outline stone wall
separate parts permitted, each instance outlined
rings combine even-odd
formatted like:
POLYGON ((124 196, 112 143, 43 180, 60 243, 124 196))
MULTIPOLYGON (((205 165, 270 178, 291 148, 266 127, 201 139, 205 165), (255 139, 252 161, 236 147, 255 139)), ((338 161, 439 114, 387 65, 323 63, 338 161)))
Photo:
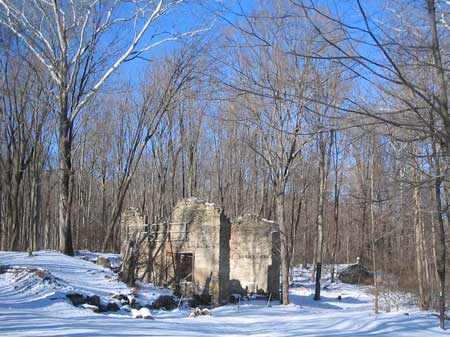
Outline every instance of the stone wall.
POLYGON ((212 305, 219 305, 228 301, 230 293, 258 293, 272 294, 272 298, 278 298, 280 265, 279 252, 279 235, 274 223, 260 218, 254 215, 247 215, 239 218, 231 224, 223 210, 210 203, 194 198, 188 198, 178 202, 174 208, 170 219, 165 223, 154 225, 146 225, 145 218, 137 208, 128 208, 122 213, 121 228, 121 237, 124 244, 132 237, 138 237, 145 232, 149 233, 148 239, 139 246, 139 258, 137 262, 137 276, 164 286, 171 286, 184 295, 204 295, 211 296, 212 305))
POLYGON ((122 243, 126 243, 133 234, 139 235, 141 232, 145 231, 145 227, 146 221, 145 217, 142 213, 139 208, 133 207, 129 207, 123 211, 121 216, 120 237, 122 243))
POLYGON ((187 295, 211 295, 212 302, 215 306, 228 301, 229 262, 230 222, 221 209, 210 203, 207 203, 196 198, 190 198, 179 201, 173 210, 169 227, 170 236, 166 248, 166 256, 170 257, 177 253, 192 254, 193 260, 193 277, 191 282, 176 279, 176 266, 169 268, 168 278, 182 283, 179 290, 187 295), (182 230, 186 223, 186 233, 182 230))
POLYGON ((279 255, 279 236, 274 223, 270 221, 263 220, 254 215, 244 215, 233 222, 231 228, 230 253, 230 291, 237 293, 263 293, 267 294, 271 293, 273 298, 278 298, 280 264, 279 255))
POLYGON ((129 207, 122 212, 120 225, 121 249, 121 255, 124 259, 130 240, 133 240, 133 248, 136 255, 136 278, 144 278, 148 262, 150 248, 148 239, 141 240, 147 233, 149 229, 148 225, 146 221, 146 216, 142 214, 141 210, 139 208, 129 207))

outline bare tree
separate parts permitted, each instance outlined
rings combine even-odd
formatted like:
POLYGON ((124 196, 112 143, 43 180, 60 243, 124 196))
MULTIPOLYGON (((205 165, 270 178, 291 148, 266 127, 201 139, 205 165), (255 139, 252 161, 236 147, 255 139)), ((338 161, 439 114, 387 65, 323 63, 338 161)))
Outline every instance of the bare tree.
MULTIPOLYGON (((391 108, 386 108, 375 111, 367 104, 371 99, 361 100, 356 97, 346 97, 354 112, 368 116, 379 122, 410 132, 409 141, 418 135, 435 139, 447 157, 449 156, 450 125, 448 95, 448 68, 441 55, 448 55, 448 2, 444 1, 426 0, 414 1, 415 7, 400 1, 391 1, 389 9, 383 8, 379 11, 374 10, 368 11, 362 1, 355 0, 355 13, 359 14, 361 24, 344 20, 340 13, 332 14, 314 1, 291 1, 294 5, 303 9, 303 13, 308 19, 311 25, 334 50, 334 53, 326 55, 326 59, 331 59, 342 64, 365 83, 374 89, 373 93, 381 100, 388 99, 397 103, 391 108), (317 15, 326 22, 332 23, 348 37, 344 40, 335 40, 333 32, 328 31, 322 21, 315 19, 317 15)), ((445 272, 441 268, 441 286, 440 325, 444 330, 445 324, 444 316, 445 310, 445 272)), ((438 231, 440 251, 445 251, 445 229, 438 231)), ((439 256, 441 266, 445 265, 445 254, 439 256)), ((440 192, 441 182, 437 181, 436 190, 440 192)), ((442 213, 442 207, 438 207, 438 213, 442 213)))
POLYGON ((137 106, 137 115, 133 123, 131 134, 125 135, 131 139, 129 148, 125 150, 126 158, 120 178, 111 218, 111 221, 102 244, 102 250, 105 250, 112 236, 116 224, 121 214, 123 203, 132 179, 138 167, 141 158, 149 142, 157 130, 162 118, 167 111, 173 109, 175 102, 179 97, 178 95, 183 87, 193 79, 195 75, 196 66, 201 48, 194 48, 189 44, 180 50, 173 58, 168 60, 161 65, 153 69, 154 73, 149 73, 150 83, 143 90, 142 103, 137 106))
POLYGON ((0 24, 11 30, 45 68, 57 89, 49 93, 58 102, 59 146, 59 249, 66 254, 73 255, 72 233, 70 220, 71 202, 72 147, 74 122, 85 106, 124 62, 140 57, 146 52, 167 42, 179 39, 195 32, 184 32, 167 35, 162 32, 154 31, 149 43, 141 43, 149 30, 175 7, 184 1, 138 1, 130 5, 119 0, 107 1, 83 1, 71 2, 35 0, 31 1, 0 1, 0 24), (116 32, 123 34, 115 37, 116 32))
MULTIPOLYGON (((26 61, 27 55, 22 53, 15 38, 4 34, 0 40, 2 49, 0 61, 0 72, 2 79, 0 86, 1 97, 0 102, 0 156, 1 180, 7 194, 6 221, 7 225, 2 234, 2 245, 4 249, 16 250, 20 248, 24 249, 29 247, 19 246, 19 240, 26 232, 24 219, 21 215, 24 210, 25 196, 23 192, 23 185, 26 181, 27 175, 30 168, 40 165, 40 142, 44 127, 48 125, 48 117, 52 108, 49 101, 41 98, 43 93, 47 89, 40 74, 40 69, 34 64, 26 61)), ((33 211, 40 206, 35 204, 33 211)))
POLYGON ((334 236, 332 245, 331 260, 332 258, 331 277, 332 284, 335 280, 335 269, 336 261, 339 239, 339 227, 340 203, 341 185, 342 187, 343 173, 344 169, 343 169, 341 161, 341 157, 343 150, 339 145, 343 142, 338 140, 337 131, 334 134, 332 160, 334 175, 334 206, 333 210, 334 230, 334 236))

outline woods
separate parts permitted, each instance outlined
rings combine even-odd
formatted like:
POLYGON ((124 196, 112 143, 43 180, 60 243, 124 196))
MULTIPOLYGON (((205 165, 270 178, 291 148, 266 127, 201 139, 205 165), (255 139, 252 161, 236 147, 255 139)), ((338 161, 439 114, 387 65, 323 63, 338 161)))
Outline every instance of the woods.
POLYGON ((313 266, 316 286, 314 300, 320 300, 321 272, 329 266, 335 279, 335 264, 359 262, 374 273, 375 313, 397 305, 389 297, 390 291, 412 291, 420 308, 439 310, 441 328, 445 328, 445 310, 449 307, 448 290, 450 279, 448 264, 450 204, 450 125, 449 104, 450 2, 443 0, 344 1, 337 6, 330 1, 262 0, 251 4, 177 1, 70 1, 0 1, 0 250, 28 250, 55 249, 73 256, 74 250, 119 251, 121 243, 117 224, 125 206, 139 207, 149 216, 148 223, 157 223, 166 218, 179 199, 195 196, 217 204, 233 218, 250 213, 277 222, 281 240, 282 304, 289 304, 288 294, 294 265, 313 266), (184 23, 173 27, 173 13, 183 14, 184 23), (186 19, 195 11, 202 20, 186 19))

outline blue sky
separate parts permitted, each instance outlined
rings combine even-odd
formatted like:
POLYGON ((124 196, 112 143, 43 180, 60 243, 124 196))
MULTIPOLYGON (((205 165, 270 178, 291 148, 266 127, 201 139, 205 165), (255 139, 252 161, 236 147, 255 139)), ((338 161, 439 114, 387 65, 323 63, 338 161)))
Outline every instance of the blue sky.
MULTIPOLYGON (((176 7, 170 14, 163 17, 148 32, 140 45, 145 45, 153 34, 164 31, 170 33, 162 36, 211 27, 210 31, 199 34, 213 40, 220 37, 221 31, 228 25, 227 20, 234 22, 243 19, 240 13, 250 14, 259 1, 249 0, 230 0, 226 1, 210 0, 193 0, 176 7), (220 18, 222 15, 226 19, 220 18)), ((125 63, 109 83, 112 84, 118 81, 124 81, 136 85, 145 77, 145 69, 149 66, 149 62, 157 62, 163 58, 165 54, 170 55, 180 42, 169 42, 144 54, 146 60, 138 59, 125 63)), ((326 8, 333 14, 338 16, 348 23, 356 26, 363 27, 364 23, 358 9, 356 0, 321 0, 313 2, 319 7, 326 8)), ((375 0, 363 0, 362 5, 371 18, 374 17, 380 19, 387 1, 375 0)), ((359 47, 361 52, 372 57, 383 58, 377 49, 363 45, 359 47)), ((275 4, 275 0, 263 0, 269 5, 275 4)), ((362 90, 366 91, 365 84, 361 83, 362 90)))
MULTIPOLYGON (((227 1, 220 1, 214 0, 208 1, 196 0, 194 1, 188 1, 184 4, 175 8, 170 14, 165 16, 160 20, 148 31, 141 44, 143 46, 150 41, 150 37, 157 32, 167 32, 168 34, 161 35, 166 37, 184 32, 194 31, 200 29, 210 28, 209 32, 200 33, 196 36, 201 36, 213 39, 216 34, 220 34, 221 30, 228 24, 215 14, 219 13, 224 16, 227 20, 235 21, 239 17, 229 12, 239 12, 243 10, 250 13, 256 2, 252 0, 243 0, 239 2, 235 0, 227 1)), ((169 54, 173 51, 180 42, 169 42, 147 52, 142 56, 147 60, 141 59, 135 59, 122 65, 115 77, 116 81, 119 78, 133 83, 143 75, 143 69, 148 66, 148 62, 158 62, 164 55, 169 54)))

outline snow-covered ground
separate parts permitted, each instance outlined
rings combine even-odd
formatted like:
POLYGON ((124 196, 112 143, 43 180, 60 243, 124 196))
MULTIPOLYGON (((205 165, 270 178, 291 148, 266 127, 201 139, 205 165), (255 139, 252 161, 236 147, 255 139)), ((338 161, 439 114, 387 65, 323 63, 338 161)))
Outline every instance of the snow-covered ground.
MULTIPOLYGON (((273 301, 270 306, 263 300, 242 301, 240 305, 229 304, 212 310, 212 316, 189 317, 190 311, 186 309, 176 309, 172 311, 152 310, 153 320, 135 319, 125 310, 98 314, 91 311, 73 306, 65 296, 68 292, 100 296, 102 301, 111 301, 114 294, 127 294, 132 291, 117 279, 113 272, 84 259, 95 260, 98 255, 89 252, 73 258, 54 252, 38 252, 29 258, 26 253, 0 252, 0 264, 19 267, 13 271, 0 274, 0 336, 70 336, 74 337, 93 336, 185 336, 269 336, 273 337, 296 336, 448 336, 448 332, 438 329, 438 319, 429 312, 422 312, 413 308, 405 308, 399 311, 374 315, 373 310, 373 300, 366 288, 338 283, 329 286, 325 280, 321 302, 313 301, 313 286, 307 272, 300 274, 290 292, 291 305, 283 306, 273 301)), ((168 291, 146 285, 138 296, 149 302, 161 294, 167 295, 168 291)))

